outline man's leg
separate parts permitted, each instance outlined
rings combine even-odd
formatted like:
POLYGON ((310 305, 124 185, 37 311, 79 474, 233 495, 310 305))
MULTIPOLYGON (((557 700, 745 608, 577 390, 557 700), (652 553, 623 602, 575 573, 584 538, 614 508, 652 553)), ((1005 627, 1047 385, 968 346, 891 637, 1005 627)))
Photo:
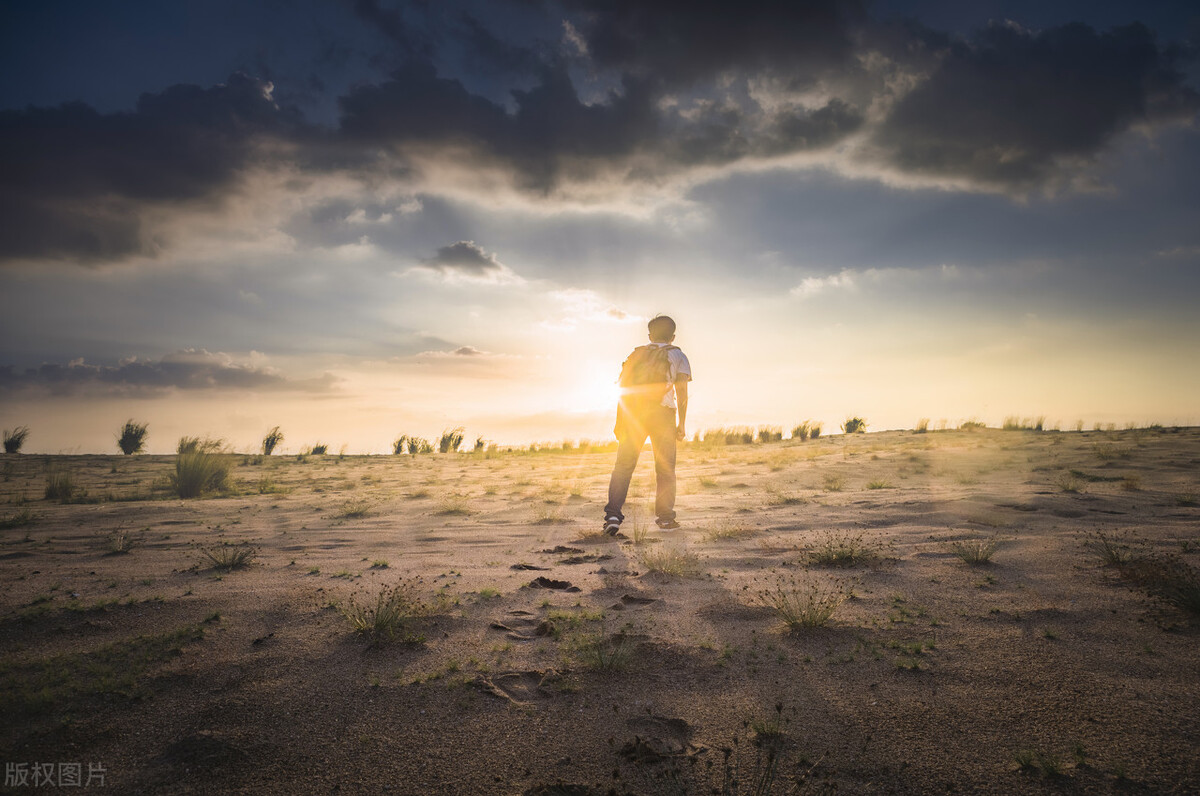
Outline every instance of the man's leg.
MULTIPOLYGON (((635 428, 625 428, 619 440, 616 460, 610 480, 607 504, 605 508, 606 517, 616 517, 619 521, 624 521, 623 507, 627 498, 630 482, 646 437, 646 430, 635 428)), ((630 422, 630 426, 636 425, 630 422)))
POLYGON ((655 511, 657 519, 662 523, 670 523, 676 518, 674 507, 676 496, 676 431, 674 410, 664 409, 660 416, 655 418, 651 431, 651 439, 655 461, 656 489, 655 511))

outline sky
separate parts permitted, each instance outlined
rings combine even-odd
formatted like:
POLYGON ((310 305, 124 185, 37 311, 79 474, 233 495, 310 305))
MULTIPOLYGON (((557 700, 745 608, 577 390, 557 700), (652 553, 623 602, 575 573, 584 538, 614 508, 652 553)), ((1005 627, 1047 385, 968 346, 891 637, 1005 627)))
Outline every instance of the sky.
POLYGON ((354 453, 385 453, 399 434, 435 437, 450 426, 501 444, 611 438, 616 374, 653 315, 670 314, 694 372, 687 429, 822 422, 828 434, 850 415, 866 418, 870 430, 1044 416, 1049 424, 1200 424, 1200 61, 1200 11, 1193 2, 831 0, 712 2, 708 0, 196 0, 100 3, 42 0, 0 4, 0 425, 30 427, 25 452, 115 452, 115 434, 127 418, 149 423, 148 451, 172 453, 180 436, 209 436, 251 451, 271 426, 282 426, 288 453, 319 442, 354 453))

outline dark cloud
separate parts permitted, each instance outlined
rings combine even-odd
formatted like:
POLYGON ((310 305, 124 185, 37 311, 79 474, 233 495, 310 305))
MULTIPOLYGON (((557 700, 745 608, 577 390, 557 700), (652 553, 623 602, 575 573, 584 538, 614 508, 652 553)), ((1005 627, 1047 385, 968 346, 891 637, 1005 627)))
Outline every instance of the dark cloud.
POLYGON ((610 93, 605 102, 588 105, 580 101, 569 75, 561 68, 545 70, 535 88, 511 92, 518 109, 510 114, 502 106, 468 92, 459 80, 438 76, 432 64, 412 61, 380 85, 361 87, 342 99, 342 132, 349 138, 363 143, 389 145, 401 152, 410 145, 468 146, 477 156, 510 165, 520 172, 528 188, 545 189, 553 186, 570 159, 611 159, 631 154, 654 139, 656 117, 653 107, 655 97, 636 81, 627 81, 622 91, 610 93))
POLYGON ((853 31, 866 20, 862 3, 852 0, 795 0, 791 2, 729 2, 725 0, 563 0, 562 6, 581 15, 579 29, 596 64, 660 81, 670 87, 689 85, 726 71, 780 71, 793 75, 822 72, 848 64, 853 59, 853 31))
POLYGON ((342 100, 342 131, 363 144, 384 145, 400 156, 414 146, 466 147, 481 165, 503 165, 514 174, 521 189, 546 194, 570 182, 585 182, 623 169, 633 179, 655 179, 697 164, 727 164, 747 157, 772 156, 830 146, 861 125, 861 113, 839 99, 815 110, 793 108, 775 115, 744 105, 718 105, 705 101, 686 107, 660 107, 664 96, 654 82, 628 75, 599 102, 584 103, 565 68, 545 68, 535 88, 511 91, 517 109, 513 112, 469 92, 460 81, 438 76, 431 64, 416 62, 394 72, 383 85, 360 87, 342 100))
POLYGON ((467 66, 472 69, 514 75, 533 74, 547 66, 546 58, 534 49, 507 41, 498 36, 483 22, 475 16, 464 12, 459 19, 462 28, 467 66))
MULTIPOLYGON (((1200 101, 1179 70, 1181 52, 1161 45, 1139 24, 1101 34, 1081 24, 1035 32, 998 24, 968 39, 948 37, 914 23, 874 24, 866 17, 861 0, 801 0, 792 3, 665 0, 532 0, 502 7, 348 0, 344 7, 391 47, 381 63, 400 64, 381 79, 358 83, 339 98, 337 126, 319 129, 273 99, 268 83, 239 74, 212 89, 182 84, 142 97, 131 111, 104 114, 80 103, 0 112, 0 262, 55 258, 87 264, 161 254, 173 245, 163 218, 219 210, 252 167, 288 169, 301 185, 309 176, 338 173, 376 188, 397 181, 415 190, 437 191, 420 179, 448 163, 459 181, 483 172, 491 182, 506 176, 517 189, 539 198, 582 185, 592 197, 655 183, 695 169, 832 149, 859 133, 886 169, 1024 192, 1088 164, 1121 131, 1194 115, 1200 101), (518 32, 497 8, 516 8, 562 34, 564 22, 581 47, 518 32), (880 116, 896 86, 915 85, 880 116)), ((501 268, 493 261, 441 262, 441 251, 426 266, 478 274, 501 268)), ((295 239, 320 245, 323 229, 347 225, 314 217, 315 227, 293 231, 295 239)), ((303 83, 280 88, 281 95, 323 91, 321 77, 306 71, 303 83)), ((335 30, 327 45, 348 58, 335 30)), ((312 208, 301 208, 293 221, 302 227, 312 208)))
POLYGON ((192 391, 207 390, 324 392, 333 386, 334 378, 328 374, 321 378, 306 380, 291 380, 270 369, 237 362, 226 356, 202 350, 188 349, 169 354, 158 360, 128 360, 116 366, 89 365, 78 359, 67 364, 47 364, 19 371, 11 366, 0 366, 0 393, 28 393, 58 395, 105 394, 144 397, 160 395, 176 390, 192 391))
POLYGON ((955 177, 1020 189, 1032 187, 1053 176, 1064 159, 1089 159, 1115 135, 1137 124, 1187 118, 1200 111, 1200 98, 1184 81, 1171 49, 1158 47, 1150 30, 1137 24, 1102 33, 1078 23, 1034 33, 1011 24, 992 25, 972 40, 951 43, 934 73, 899 101, 875 138, 890 162, 906 172, 955 177))
POLYGON ((408 24, 400 11, 383 7, 377 0, 353 0, 352 7, 355 14, 362 20, 379 31, 394 43, 407 52, 425 48, 426 44, 422 37, 416 34, 413 28, 408 24))
POLYGON ((142 209, 151 206, 179 207, 189 203, 218 203, 246 167, 263 164, 265 155, 257 145, 272 137, 297 139, 302 124, 295 114, 279 109, 271 99, 268 85, 238 73, 216 88, 176 85, 158 94, 143 94, 132 112, 102 114, 80 103, 0 113, 0 259, 67 258, 80 262, 103 261, 156 253, 163 242, 143 220, 142 209))
POLYGON ((506 272, 505 266, 500 263, 494 253, 488 253, 471 241, 459 241, 453 244, 439 248, 434 256, 420 261, 424 267, 443 273, 456 273, 477 278, 487 277, 506 272))

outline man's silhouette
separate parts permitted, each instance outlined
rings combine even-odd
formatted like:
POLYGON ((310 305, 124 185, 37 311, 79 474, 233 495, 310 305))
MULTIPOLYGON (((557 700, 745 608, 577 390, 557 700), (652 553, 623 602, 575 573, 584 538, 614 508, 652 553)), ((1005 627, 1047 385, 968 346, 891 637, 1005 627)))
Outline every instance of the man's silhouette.
POLYGON ((674 506, 676 494, 676 439, 684 439, 688 399, 688 383, 691 379, 690 363, 681 350, 671 344, 675 338, 676 324, 669 316, 657 316, 648 323, 650 344, 635 349, 622 365, 621 394, 614 431, 618 440, 617 456, 609 487, 608 502, 605 508, 604 530, 614 536, 625 518, 622 509, 627 497, 630 481, 645 441, 649 436, 655 461, 656 491, 655 509, 657 526, 665 531, 678 528, 674 506))

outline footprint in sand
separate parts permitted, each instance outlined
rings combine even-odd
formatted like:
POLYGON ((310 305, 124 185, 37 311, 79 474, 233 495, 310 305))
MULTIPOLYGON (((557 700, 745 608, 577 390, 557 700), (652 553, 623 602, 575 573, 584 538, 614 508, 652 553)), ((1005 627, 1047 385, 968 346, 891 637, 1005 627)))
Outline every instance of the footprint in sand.
POLYGON ((532 670, 507 672, 489 676, 481 676, 472 681, 475 687, 486 693, 508 701, 515 705, 528 706, 551 698, 554 694, 546 686, 558 678, 558 673, 554 670, 532 670))
POLYGON ((705 747, 692 744, 693 728, 683 719, 652 716, 633 717, 627 721, 628 726, 636 733, 633 739, 625 743, 620 750, 621 755, 632 762, 645 763, 655 763, 670 758, 696 755, 706 751, 705 747))
POLYGON ((573 585, 568 581, 550 579, 540 575, 528 584, 526 588, 538 589, 558 590, 568 592, 580 592, 581 588, 573 585))

